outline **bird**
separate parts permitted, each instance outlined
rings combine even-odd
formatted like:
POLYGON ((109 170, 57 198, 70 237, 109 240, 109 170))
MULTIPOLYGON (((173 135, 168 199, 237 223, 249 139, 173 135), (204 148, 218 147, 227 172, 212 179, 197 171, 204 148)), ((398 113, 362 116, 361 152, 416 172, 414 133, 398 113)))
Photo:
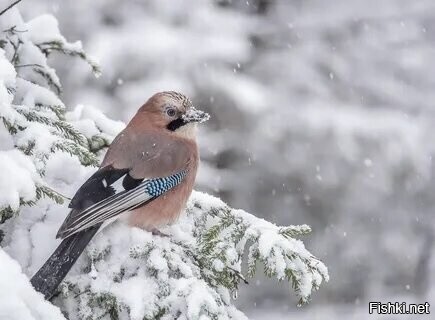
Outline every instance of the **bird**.
POLYGON ((199 153, 196 140, 197 132, 197 124, 209 120, 209 114, 195 108, 188 97, 175 91, 165 91, 154 94, 145 104, 141 106, 125 128, 115 138, 109 147, 98 170, 79 188, 68 205, 71 210, 57 232, 56 238, 63 239, 58 247, 31 279, 31 283, 36 290, 42 293, 48 301, 52 298, 57 288, 93 237, 104 227, 120 217, 130 225, 144 229, 160 235, 159 227, 175 222, 183 210, 192 191, 199 162, 199 153))

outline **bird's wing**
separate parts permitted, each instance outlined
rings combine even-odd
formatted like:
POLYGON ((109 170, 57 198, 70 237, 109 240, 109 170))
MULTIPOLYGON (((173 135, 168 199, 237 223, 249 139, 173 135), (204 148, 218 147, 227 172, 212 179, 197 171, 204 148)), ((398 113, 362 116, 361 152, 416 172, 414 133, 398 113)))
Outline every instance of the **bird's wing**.
POLYGON ((81 186, 70 203, 71 211, 60 228, 57 235, 58 238, 65 238, 80 231, 101 223, 122 213, 143 206, 181 183, 187 174, 187 170, 190 159, 188 149, 181 144, 174 144, 171 140, 164 137, 158 137, 150 134, 141 142, 137 135, 135 143, 127 143, 122 139, 115 140, 111 147, 111 153, 107 155, 102 167, 81 186), (113 151, 122 148, 122 153, 118 153, 118 157, 114 157, 113 151))
POLYGON ((118 215, 123 212, 137 208, 156 198, 181 183, 187 174, 187 169, 175 173, 166 177, 147 179, 135 179, 130 176, 128 172, 122 174, 122 170, 104 168, 104 175, 99 171, 79 189, 72 202, 81 201, 89 201, 89 196, 102 196, 103 198, 97 202, 80 211, 72 210, 59 231, 58 236, 64 238, 95 225, 99 224, 118 215))

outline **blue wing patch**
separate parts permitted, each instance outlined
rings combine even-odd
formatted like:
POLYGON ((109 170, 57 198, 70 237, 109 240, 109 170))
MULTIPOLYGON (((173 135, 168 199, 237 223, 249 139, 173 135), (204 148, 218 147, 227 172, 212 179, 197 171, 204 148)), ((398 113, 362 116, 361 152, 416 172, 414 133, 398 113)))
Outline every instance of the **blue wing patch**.
POLYGON ((187 175, 188 171, 184 170, 170 176, 160 178, 146 179, 133 188, 128 190, 122 187, 122 182, 127 177, 128 173, 111 182, 107 187, 111 187, 116 192, 104 199, 91 205, 82 211, 77 215, 68 220, 67 225, 62 225, 60 236, 64 238, 114 217, 126 211, 135 209, 151 201, 172 189, 181 183, 187 175))
POLYGON ((185 177, 187 173, 187 171, 184 171, 177 173, 168 177, 161 178, 151 179, 146 182, 145 192, 151 196, 153 197, 157 197, 178 185, 185 177))

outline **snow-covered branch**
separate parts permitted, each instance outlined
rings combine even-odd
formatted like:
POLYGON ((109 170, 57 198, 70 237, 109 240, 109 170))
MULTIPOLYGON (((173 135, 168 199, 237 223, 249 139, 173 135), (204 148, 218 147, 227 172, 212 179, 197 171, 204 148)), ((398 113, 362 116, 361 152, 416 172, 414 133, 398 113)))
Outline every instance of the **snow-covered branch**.
POLYGON ((49 15, 40 16, 26 23, 22 19, 17 9, 13 7, 4 13, 0 22, 0 93, 0 121, 4 125, 0 127, 2 152, 2 178, 0 184, 3 191, 0 197, 0 222, 10 218, 18 209, 20 205, 32 205, 43 196, 48 197, 59 203, 63 201, 62 196, 51 189, 41 178, 44 174, 47 160, 55 153, 62 152, 78 158, 83 165, 98 165, 95 153, 109 143, 97 132, 94 137, 86 137, 65 119, 65 106, 58 96, 61 89, 61 85, 54 69, 48 65, 47 57, 51 51, 46 43, 56 43, 56 48, 64 53, 82 58, 90 63, 94 71, 98 71, 96 66, 84 53, 80 43, 68 43, 59 32, 56 19, 49 15), (96 145, 95 140, 100 140, 100 148, 96 145))
MULTIPOLYGON (((245 315, 234 306, 232 299, 241 283, 247 284, 261 264, 267 276, 289 282, 302 303, 308 302, 312 293, 329 277, 325 265, 311 254, 297 237, 311 231, 308 226, 279 227, 241 210, 232 209, 218 199, 196 191, 189 201, 186 211, 177 223, 160 230, 169 236, 156 236, 144 230, 129 227, 119 221, 100 232, 90 244, 62 285, 53 302, 71 319, 245 319, 245 315)), ((42 301, 42 297, 34 292, 11 257, 19 263, 27 275, 33 274, 57 245, 54 234, 68 212, 66 203, 78 187, 93 171, 105 149, 117 133, 123 128, 123 124, 109 119, 95 108, 79 106, 69 113, 59 97, 61 85, 54 69, 48 65, 47 56, 53 51, 82 58, 90 63, 94 71, 98 71, 97 66, 85 54, 79 43, 70 44, 60 35, 55 17, 44 15, 25 24, 16 8, 11 8, 2 17, 0 23, 0 72, 0 159, 2 164, 0 172, 0 245, 5 249, 0 251, 0 267, 6 267, 8 273, 1 273, 0 284, 0 316, 2 311, 1 296, 9 294, 9 285, 4 279, 11 273, 19 285, 14 293, 17 298, 7 308, 11 313, 30 312, 37 319, 62 319, 60 311, 42 301), (39 305, 46 305, 41 311, 31 311, 27 299, 35 301, 34 310, 40 310, 39 305)))
MULTIPOLYGON (((326 267, 306 250, 302 242, 282 233, 283 229, 243 211, 232 209, 218 199, 206 194, 195 192, 191 197, 185 215, 174 225, 162 230, 168 237, 154 236, 150 233, 139 229, 132 229, 121 223, 116 223, 100 233, 86 251, 86 255, 64 283, 56 301, 69 315, 70 319, 96 319, 106 316, 111 319, 245 319, 244 315, 234 307, 232 297, 236 295, 240 282, 255 275, 256 263, 262 263, 268 276, 290 281, 302 304, 308 300, 311 293, 319 287, 323 280, 329 280, 326 267), (242 257, 249 251, 245 265, 242 257)), ((294 233, 299 228, 292 227, 294 233)))

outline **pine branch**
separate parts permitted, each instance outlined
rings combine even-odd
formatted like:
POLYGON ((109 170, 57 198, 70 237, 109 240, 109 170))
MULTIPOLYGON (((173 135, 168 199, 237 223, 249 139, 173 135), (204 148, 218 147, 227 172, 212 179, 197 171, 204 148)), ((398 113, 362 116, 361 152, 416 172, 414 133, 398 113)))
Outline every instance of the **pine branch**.
POLYGON ((67 141, 62 141, 54 144, 51 149, 51 152, 60 151, 68 153, 72 156, 76 156, 84 166, 98 166, 99 162, 95 155, 89 151, 84 147, 75 143, 67 141))
POLYGON ((38 200, 42 198, 43 197, 47 197, 53 200, 58 204, 62 204, 64 203, 64 199, 71 200, 71 199, 65 196, 58 192, 47 186, 42 186, 42 185, 37 187, 37 198, 38 200))
MULTIPOLYGON (((38 201, 44 197, 46 197, 52 200, 58 204, 63 204, 64 202, 63 196, 58 193, 50 188, 46 186, 37 184, 36 187, 36 198, 33 200, 25 200, 22 198, 20 198, 20 207, 25 206, 34 206, 38 201)), ((16 214, 17 214, 19 210, 13 210, 10 206, 6 206, 0 209, 0 224, 4 223, 7 220, 11 218, 16 214)))
POLYGON ((9 10, 23 0, 17 0, 11 4, 7 7, 1 11, 0 12, 0 16, 7 12, 9 10))
POLYGON ((57 79, 53 77, 52 73, 48 71, 44 68, 34 67, 33 69, 35 73, 40 75, 41 77, 45 79, 48 85, 49 86, 54 88, 58 96, 62 91, 62 89, 60 84, 57 79))
MULTIPOLYGON (((298 238, 312 231, 307 225, 279 227, 240 210, 235 210, 211 196, 194 193, 182 218, 175 224, 167 228, 171 237, 157 237, 148 232, 116 223, 103 230, 89 245, 76 266, 77 272, 70 275, 60 287, 55 302, 67 316, 83 319, 123 319, 133 316, 142 319, 223 319, 246 320, 245 316, 234 306, 231 296, 237 293, 240 285, 248 284, 248 280, 254 276, 258 267, 263 269, 266 275, 289 283, 302 303, 308 302, 312 293, 328 278, 327 270, 323 263, 312 255, 298 238), (137 299, 130 300, 131 291, 139 293, 137 299), (147 293, 142 305, 140 299, 143 292, 147 293)), ((107 124, 98 127, 96 123, 109 121, 94 112, 76 112, 66 115, 64 107, 58 96, 61 86, 54 69, 48 66, 46 57, 53 51, 87 60, 94 72, 99 73, 98 66, 86 55, 79 44, 68 43, 61 35, 55 35, 53 39, 62 39, 35 44, 19 30, 22 25, 20 21, 19 27, 13 26, 3 32, 0 44, 7 53, 0 58, 9 72, 2 90, 9 92, 0 111, 1 122, 10 134, 11 145, 19 146, 6 159, 14 170, 28 170, 26 189, 18 187, 14 190, 19 196, 19 206, 15 203, 4 204, 0 211, 0 224, 7 219, 15 218, 22 206, 61 204, 68 198, 48 186, 50 175, 45 173, 51 156, 58 153, 66 153, 78 159, 81 165, 75 161, 78 171, 82 170, 81 166, 98 165, 97 154, 108 146, 112 137, 103 131, 107 124), (34 62, 22 58, 23 49, 29 47, 40 52, 34 62), (86 137, 75 128, 81 128, 86 125, 86 137), (90 119, 82 119, 83 114, 95 118, 94 124, 90 119), (18 76, 12 69, 24 69, 18 76), (15 161, 23 165, 14 167, 15 161), (43 197, 50 201, 39 202, 43 197), (89 130, 89 120, 94 127, 89 130), (27 75, 30 80, 19 78, 27 75)), ((54 167, 59 165, 58 159, 53 158, 54 167)))
POLYGON ((86 54, 83 50, 78 50, 72 49, 65 47, 65 44, 59 41, 52 41, 48 42, 41 43, 37 45, 42 52, 47 56, 53 51, 57 51, 70 56, 78 57, 86 61, 92 69, 92 71, 97 77, 101 74, 101 70, 98 64, 91 60, 86 54))
POLYGON ((61 307, 69 311, 69 305, 87 305, 86 312, 80 317, 91 320, 98 319, 103 315, 110 319, 116 319, 123 313, 122 318, 130 316, 131 305, 117 294, 134 282, 137 287, 147 291, 150 296, 158 299, 156 304, 150 303, 146 304, 143 319, 152 319, 156 317, 177 318, 182 315, 186 318, 199 318, 203 315, 213 319, 245 319, 242 315, 233 310, 231 295, 236 295, 240 284, 248 284, 247 279, 254 276, 258 264, 262 264, 266 276, 288 281, 298 296, 301 304, 308 302, 312 292, 318 289, 323 280, 329 280, 326 267, 306 250, 301 242, 292 238, 290 234, 301 234, 308 230, 307 226, 278 227, 240 210, 234 210, 212 197, 195 193, 189 203, 186 213, 186 219, 173 227, 175 231, 173 235, 167 238, 155 237, 145 231, 126 229, 119 223, 103 231, 98 239, 88 248, 81 274, 69 278, 61 291, 61 307), (118 289, 114 292, 110 288, 101 290, 97 289, 103 282, 112 281, 118 289), (191 302, 195 304, 195 313, 188 316, 184 313, 191 302), (242 263, 247 262, 247 271, 242 273, 242 263), (115 310, 121 313, 108 314, 107 310, 115 310), (110 270, 109 280, 106 270, 110 270), (125 248, 129 248, 127 254, 125 248))
POLYGON ((18 68, 28 67, 32 67, 45 68, 42 65, 38 64, 25 64, 23 65, 16 65, 13 67, 18 68))
POLYGON ((46 116, 40 113, 24 108, 17 106, 16 111, 21 114, 29 121, 42 123, 48 126, 53 127, 60 133, 62 137, 73 141, 83 146, 85 145, 85 139, 83 135, 76 130, 75 130, 73 126, 65 121, 61 120, 54 119, 46 116))
POLYGON ((35 104, 35 109, 38 111, 40 111, 44 109, 52 111, 56 116, 59 120, 65 121, 65 110, 64 106, 58 105, 50 105, 38 103, 35 104))

